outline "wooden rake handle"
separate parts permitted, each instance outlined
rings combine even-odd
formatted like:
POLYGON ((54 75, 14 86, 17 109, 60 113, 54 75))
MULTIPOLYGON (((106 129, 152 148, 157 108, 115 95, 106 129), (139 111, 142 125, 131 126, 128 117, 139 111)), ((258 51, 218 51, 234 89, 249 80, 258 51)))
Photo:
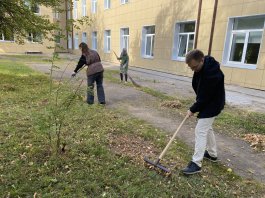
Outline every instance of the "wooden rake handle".
POLYGON ((160 155, 158 159, 159 160, 161 160, 171 144, 175 138, 177 134, 181 128, 182 126, 189 117, 187 114, 186 116, 181 123, 177 129, 174 134, 171 138, 170 140, 160 155))

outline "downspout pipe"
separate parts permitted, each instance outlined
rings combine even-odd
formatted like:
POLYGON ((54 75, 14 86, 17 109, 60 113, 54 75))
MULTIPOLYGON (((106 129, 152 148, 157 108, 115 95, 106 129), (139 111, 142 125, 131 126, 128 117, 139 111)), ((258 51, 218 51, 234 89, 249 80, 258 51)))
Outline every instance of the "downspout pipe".
POLYGON ((218 0, 215 0, 214 7, 212 22, 210 37, 210 39, 208 51, 208 55, 211 55, 212 47, 213 38, 215 25, 217 10, 218 4, 218 0))
POLYGON ((198 38, 200 23, 201 14, 202 0, 199 0, 198 12, 196 26, 195 38, 194 49, 198 48, 197 47, 198 38))

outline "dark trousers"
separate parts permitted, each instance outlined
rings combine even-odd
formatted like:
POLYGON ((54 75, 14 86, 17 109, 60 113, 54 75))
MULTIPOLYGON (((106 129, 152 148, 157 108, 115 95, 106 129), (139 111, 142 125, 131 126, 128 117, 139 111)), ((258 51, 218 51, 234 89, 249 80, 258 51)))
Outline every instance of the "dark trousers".
POLYGON ((87 77, 87 83, 88 87, 87 92, 87 103, 89 104, 93 104, 94 102, 94 83, 96 82, 97 87, 97 91, 98 101, 100 104, 105 104, 105 95, 103 85, 103 72, 98 72, 100 73, 96 73, 87 77))
MULTIPOLYGON (((120 78, 122 82, 123 80, 123 73, 120 73, 120 78)), ((127 81, 128 75, 126 74, 124 74, 125 78, 126 83, 127 81)))

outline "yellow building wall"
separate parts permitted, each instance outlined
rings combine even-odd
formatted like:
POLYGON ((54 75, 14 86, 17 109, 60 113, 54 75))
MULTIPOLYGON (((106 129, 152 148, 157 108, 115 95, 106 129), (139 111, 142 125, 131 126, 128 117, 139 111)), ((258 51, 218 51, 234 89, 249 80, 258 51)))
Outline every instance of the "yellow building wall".
MULTIPOLYGON (((187 67, 184 61, 180 61, 172 60, 174 32, 176 22, 192 21, 196 21, 198 9, 199 1, 195 0, 130 0, 128 4, 121 5, 119 0, 111 0, 111 8, 106 10, 104 7, 104 0, 98 0, 97 13, 91 15, 91 1, 87 1, 87 12, 94 20, 90 27, 83 27, 79 31, 79 41, 81 41, 81 32, 88 32, 88 44, 91 48, 91 37, 92 31, 97 31, 98 37, 98 51, 101 56, 102 60, 117 63, 114 53, 104 53, 104 30, 111 30, 111 49, 120 54, 120 28, 128 27, 130 32, 129 54, 130 58, 130 65, 187 76, 192 76, 192 72, 187 67), (155 25, 155 38, 154 57, 151 59, 142 57, 141 50, 142 28, 150 25, 155 25)), ((261 89, 265 90, 265 35, 262 42, 257 65, 257 69, 251 70, 224 66, 222 63, 227 29, 229 18, 241 16, 249 16, 261 14, 265 14, 265 0, 219 0, 218 4, 215 28, 212 46, 212 55, 221 63, 221 67, 225 74, 225 81, 229 84, 235 84, 247 87, 261 89)), ((207 55, 210 39, 210 34, 215 0, 203 0, 201 14, 197 48, 202 50, 207 55)), ((81 11, 83 2, 79 1, 77 10, 81 11)), ((74 54, 80 54, 79 50, 74 50, 74 54)))

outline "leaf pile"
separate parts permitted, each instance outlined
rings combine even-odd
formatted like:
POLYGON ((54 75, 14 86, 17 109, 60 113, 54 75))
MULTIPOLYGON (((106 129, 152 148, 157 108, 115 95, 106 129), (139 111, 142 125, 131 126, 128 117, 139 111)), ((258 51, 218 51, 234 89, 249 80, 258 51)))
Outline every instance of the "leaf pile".
POLYGON ((165 101, 161 103, 161 107, 164 107, 176 109, 180 109, 182 105, 180 101, 176 100, 172 101, 165 101))
POLYGON ((256 150, 260 150, 265 152, 265 135, 257 134, 246 134, 243 139, 251 144, 250 146, 256 150))

